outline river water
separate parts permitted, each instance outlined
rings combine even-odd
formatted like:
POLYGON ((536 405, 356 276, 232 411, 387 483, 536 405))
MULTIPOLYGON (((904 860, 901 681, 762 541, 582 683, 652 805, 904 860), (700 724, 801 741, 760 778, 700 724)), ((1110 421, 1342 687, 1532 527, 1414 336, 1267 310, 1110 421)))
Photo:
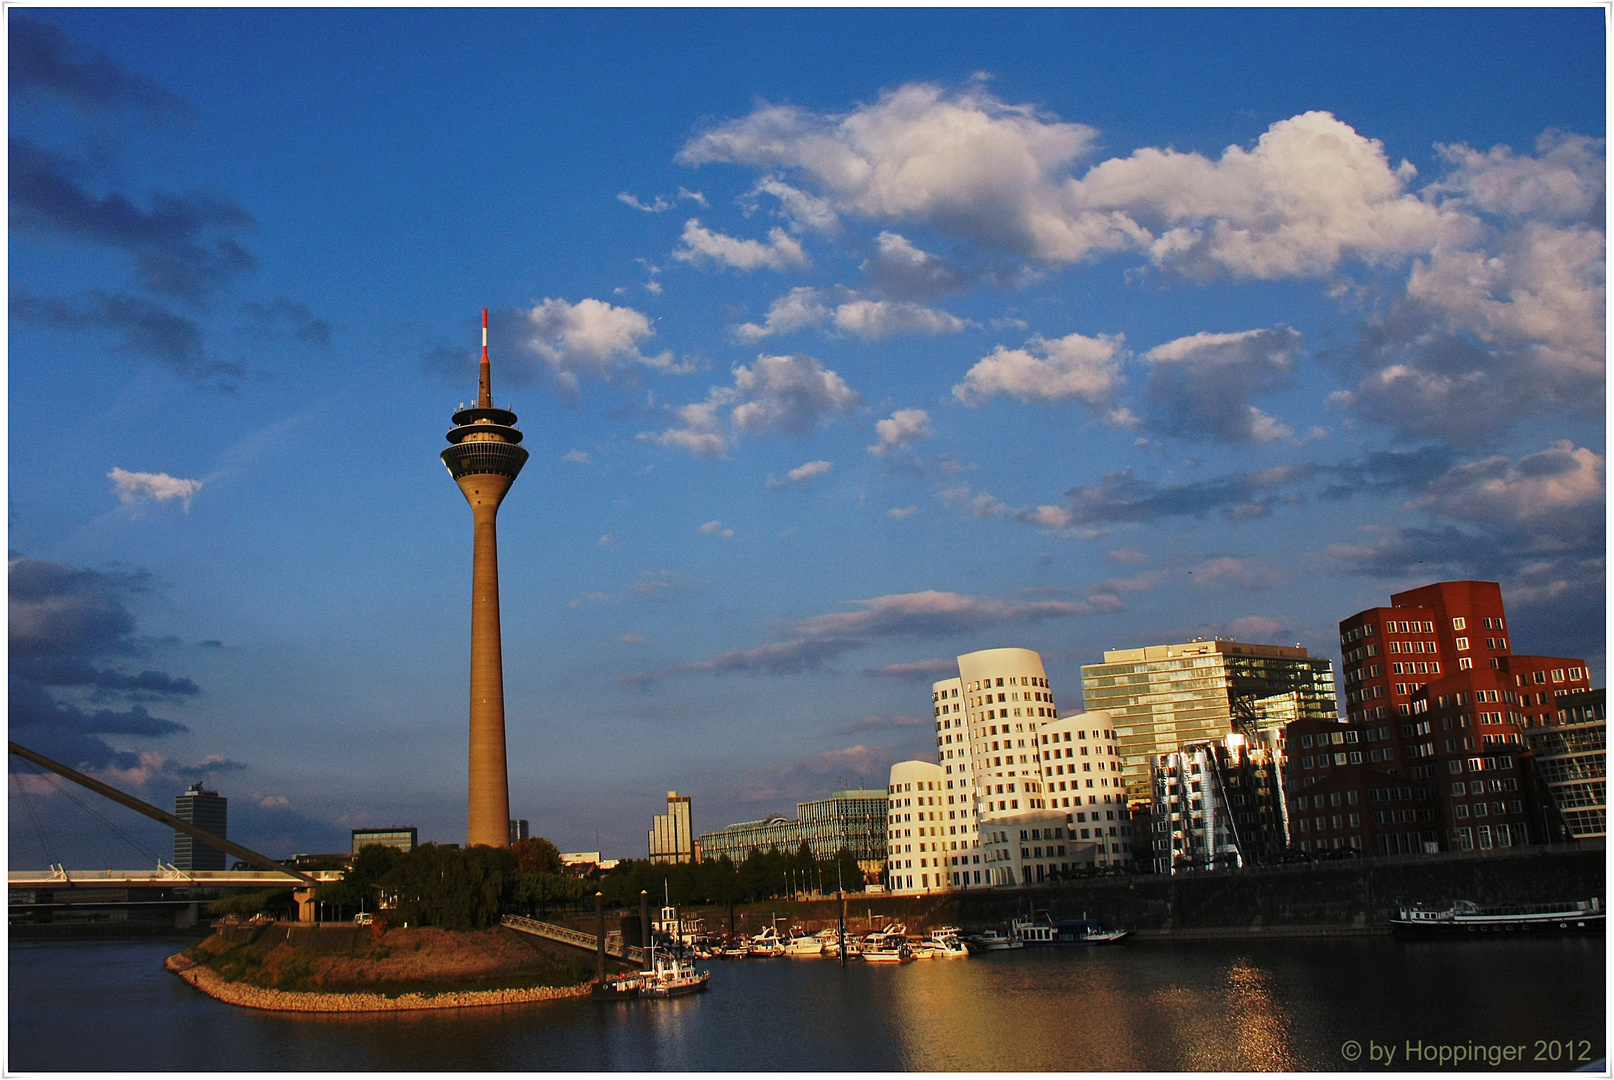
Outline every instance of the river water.
POLYGON ((1241 943, 1184 943, 1031 949, 895 966, 799 959, 715 961, 709 991, 673 1001, 605 1003, 583 1000, 473 1009, 356 1016, 295 1016, 245 1011, 204 996, 160 967, 183 940, 11 943, 8 1071, 423 1070, 1019 1071, 1370 1070, 1407 1067, 1406 1048, 1522 1046, 1521 1059, 1501 1062, 1502 1070, 1573 1068, 1572 1058, 1605 1056, 1605 967, 1602 937, 1409 943, 1387 938, 1335 938, 1241 943))

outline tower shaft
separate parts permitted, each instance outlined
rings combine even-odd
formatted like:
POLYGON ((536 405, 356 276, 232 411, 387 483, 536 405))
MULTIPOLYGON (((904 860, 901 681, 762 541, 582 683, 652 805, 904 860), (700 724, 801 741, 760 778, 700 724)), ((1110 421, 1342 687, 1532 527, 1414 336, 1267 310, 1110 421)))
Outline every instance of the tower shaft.
POLYGON ((473 591, 470 680, 468 786, 468 845, 507 846, 509 813, 496 522, 498 505, 510 484, 509 479, 489 473, 464 477, 458 482, 472 506, 474 526, 473 591))

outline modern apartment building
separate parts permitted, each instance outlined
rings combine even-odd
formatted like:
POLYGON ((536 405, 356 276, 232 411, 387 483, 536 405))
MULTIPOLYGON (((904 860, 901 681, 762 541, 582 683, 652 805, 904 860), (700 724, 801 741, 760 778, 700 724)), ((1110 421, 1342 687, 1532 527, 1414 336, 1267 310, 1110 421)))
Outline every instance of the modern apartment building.
POLYGON ((653 824, 649 834, 649 860, 654 863, 686 863, 695 861, 695 845, 692 830, 691 801, 689 796, 680 796, 673 790, 667 793, 666 813, 653 816, 653 824))
POLYGON ((959 677, 933 683, 932 701, 937 749, 937 762, 902 762, 892 767, 889 846, 892 860, 916 865, 889 868, 889 888, 898 894, 1051 881, 1096 865, 1118 865, 1131 861, 1131 831, 1122 788, 1119 749, 1107 715, 1074 713, 1062 719, 1039 654, 1029 649, 999 648, 959 656, 959 677), (934 800, 897 805, 907 799, 934 800))
MULTIPOLYGON (((194 783, 176 798, 174 815, 184 821, 207 831, 223 839, 227 839, 228 798, 220 797, 217 792, 204 790, 200 783, 194 783)), ((176 830, 174 836, 174 866, 181 870, 226 870, 225 853, 195 839, 186 833, 176 830)))
POLYGON ((1563 838, 1586 839, 1606 836, 1606 689, 1566 693, 1558 697, 1558 711, 1550 726, 1531 724, 1525 732, 1526 745, 1532 753, 1536 776, 1545 785, 1562 822, 1563 838))
POLYGON ((1589 689, 1589 672, 1583 659, 1513 654, 1500 587, 1494 582, 1452 580, 1391 595, 1391 605, 1361 611, 1340 623, 1347 715, 1344 725, 1304 721, 1289 725, 1287 742, 1290 765, 1288 789, 1296 845, 1306 850, 1346 847, 1382 853, 1503 848, 1552 838, 1527 758, 1526 733, 1554 722, 1564 696, 1589 689))
POLYGON ((1129 800, 1146 806, 1152 798, 1151 762, 1190 743, 1219 740, 1233 731, 1253 737, 1296 720, 1333 720, 1338 716, 1332 662, 1312 656, 1302 647, 1261 645, 1220 638, 1105 652, 1103 663, 1083 665, 1083 696, 1087 709, 1111 715, 1123 758, 1123 779, 1129 800))
POLYGON ((1152 765, 1153 792, 1152 825, 1154 868, 1157 873, 1240 868, 1268 860, 1286 848, 1288 833, 1280 770, 1280 755, 1272 742, 1254 741, 1239 733, 1230 733, 1222 739, 1188 744, 1175 751, 1157 756, 1152 765))

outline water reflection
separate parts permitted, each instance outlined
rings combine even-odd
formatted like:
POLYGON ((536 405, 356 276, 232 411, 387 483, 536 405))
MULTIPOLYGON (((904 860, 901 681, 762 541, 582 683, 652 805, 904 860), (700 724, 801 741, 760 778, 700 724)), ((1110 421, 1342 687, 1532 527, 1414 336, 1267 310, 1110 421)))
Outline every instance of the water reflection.
POLYGON ((1386 938, 1311 941, 1032 949, 897 966, 788 959, 718 964, 708 993, 666 1001, 604 1003, 578 1000, 455 1011, 292 1017, 238 1010, 204 997, 159 967, 174 945, 160 942, 21 944, 10 949, 10 1065, 14 1070, 183 1070, 706 1071, 1223 1071, 1338 1070, 1352 1067, 1338 1052, 1345 1039, 1512 1042, 1551 1037, 1592 1039, 1595 1057, 1604 1054, 1604 956, 1602 939, 1404 944, 1386 938), (1494 1009, 1500 987, 1507 990, 1508 1009, 1494 1009))

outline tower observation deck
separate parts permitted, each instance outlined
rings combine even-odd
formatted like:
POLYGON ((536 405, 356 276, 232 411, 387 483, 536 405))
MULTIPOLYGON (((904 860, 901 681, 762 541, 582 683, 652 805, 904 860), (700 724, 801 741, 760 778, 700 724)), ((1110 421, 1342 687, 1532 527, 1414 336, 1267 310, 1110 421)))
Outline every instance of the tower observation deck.
POLYGON ((477 404, 453 413, 449 444, 440 457, 471 507, 474 526, 473 589, 469 726, 468 845, 508 846, 508 782, 505 739, 496 524, 497 509, 528 458, 514 411, 493 407, 487 343, 487 314, 484 308, 477 404))

